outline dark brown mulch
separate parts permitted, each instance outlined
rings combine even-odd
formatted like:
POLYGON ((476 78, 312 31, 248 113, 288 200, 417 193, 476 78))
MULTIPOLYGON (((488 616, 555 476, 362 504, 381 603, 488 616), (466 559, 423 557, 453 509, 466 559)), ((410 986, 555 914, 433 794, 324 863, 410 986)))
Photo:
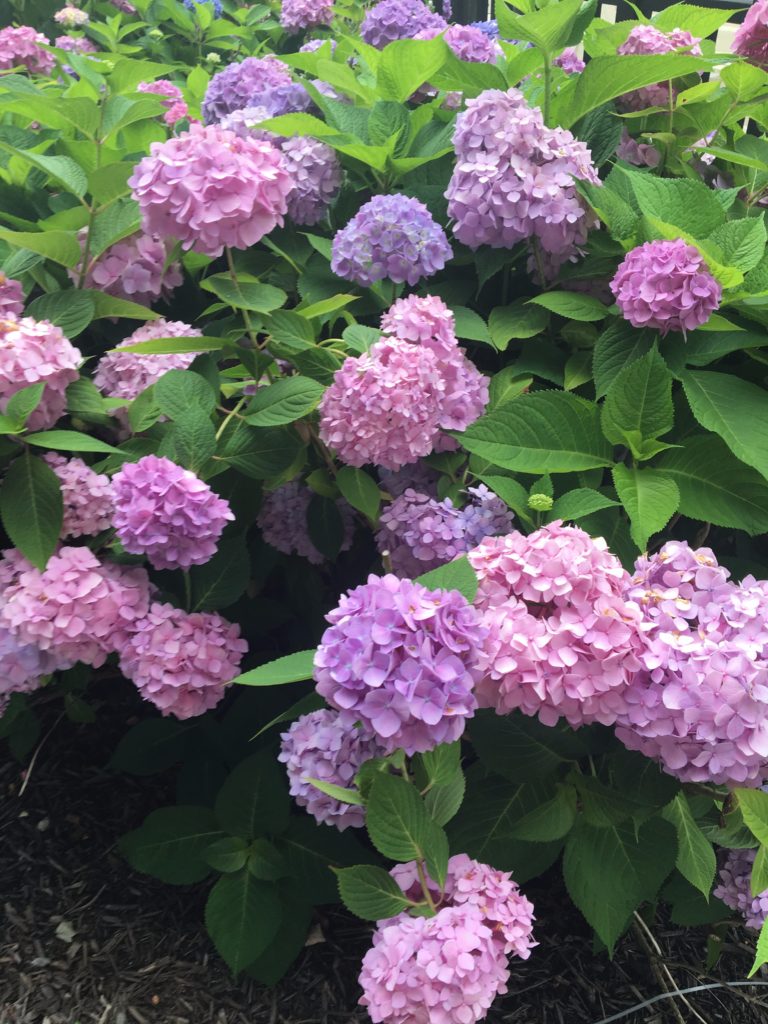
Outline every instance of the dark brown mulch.
MULTIPOLYGON (((319 916, 307 948, 289 975, 272 991, 245 980, 234 983, 207 940, 201 923, 205 892, 168 886, 132 872, 114 849, 117 836, 138 824, 147 812, 169 799, 171 782, 112 775, 103 768, 116 739, 124 728, 125 720, 88 727, 60 721, 40 749, 23 793, 23 769, 5 755, 0 763, 0 1024, 333 1024, 368 1020, 356 1006, 358 962, 368 943, 368 929, 339 911, 319 916)), ((509 995, 498 1003, 488 1019, 494 1024, 592 1024, 641 1004, 664 990, 637 936, 631 933, 621 944, 613 961, 593 952, 589 930, 568 903, 555 876, 526 887, 537 907, 539 946, 527 963, 514 962, 509 995)), ((668 1001, 641 1008, 622 1018, 623 1024, 662 1024, 701 1021, 711 1024, 767 1024, 768 987, 712 990, 690 996, 692 1010, 678 999, 676 1013, 668 1001)), ((679 987, 745 979, 752 953, 743 933, 734 932, 716 969, 704 971, 706 930, 655 926, 666 966, 679 987)))

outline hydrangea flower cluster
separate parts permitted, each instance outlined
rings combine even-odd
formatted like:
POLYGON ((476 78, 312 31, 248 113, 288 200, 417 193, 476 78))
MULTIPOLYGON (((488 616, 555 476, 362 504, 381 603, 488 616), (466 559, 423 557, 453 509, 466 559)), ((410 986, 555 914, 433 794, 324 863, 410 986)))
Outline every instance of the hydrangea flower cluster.
POLYGON ((357 214, 334 236, 331 268, 336 275, 366 287, 385 279, 398 283, 406 282, 412 286, 424 277, 430 277, 443 268, 453 254, 444 231, 434 220, 426 206, 417 199, 400 194, 376 195, 361 207, 357 214))
MULTIPOLYGON (((307 521, 308 511, 312 496, 311 490, 299 481, 294 480, 267 493, 264 497, 257 521, 265 541, 277 550, 287 555, 296 554, 307 559, 313 564, 322 564, 326 559, 316 548, 309 536, 307 521)), ((344 531, 341 551, 351 548, 354 530, 354 521, 351 508, 340 499, 336 504, 342 520, 344 531)))
MULTIPOLYGON (((176 260, 167 264, 168 246, 161 238, 140 231, 112 245, 87 267, 84 287, 98 289, 110 295, 150 307, 160 298, 167 301, 176 287, 180 286, 183 280, 180 263, 176 260)), ((70 279, 75 283, 79 283, 81 267, 68 271, 70 279)), ((84 245, 85 235, 81 234, 80 242, 84 245)))
POLYGON ((383 755, 383 750, 377 739, 363 729, 344 723, 339 712, 323 709, 299 717, 281 737, 281 751, 277 759, 286 765, 291 797, 321 824, 328 824, 342 831, 349 827, 362 827, 365 822, 365 809, 359 805, 343 803, 327 795, 307 780, 313 779, 351 789, 357 772, 365 761, 383 755))
POLYGON ((301 225, 313 225, 319 222, 337 196, 341 186, 343 177, 341 165, 335 151, 320 141, 307 137, 295 137, 276 142, 283 156, 284 165, 291 179, 292 187, 287 198, 287 216, 295 223, 301 225))
POLYGON ((30 73, 48 74, 54 68, 55 62, 54 55, 43 49, 40 44, 51 45, 47 37, 30 26, 13 27, 9 26, 0 30, 0 70, 24 67, 30 73))
POLYGON ((528 107, 522 94, 514 88, 505 92, 489 89, 467 103, 467 110, 458 116, 454 142, 457 160, 446 194, 455 237, 475 250, 484 243, 493 247, 511 247, 527 239, 536 239, 554 267, 576 256, 595 220, 583 208, 573 183, 574 179, 600 184, 589 150, 566 129, 545 127, 540 109, 528 107))
POLYGON ((477 690, 479 704, 505 714, 517 708, 550 726, 563 717, 575 728, 595 721, 610 726, 625 708, 625 693, 633 672, 640 668, 640 608, 624 596, 631 579, 601 537, 595 540, 581 529, 554 522, 526 536, 514 532, 504 537, 487 538, 467 556, 480 581, 475 603, 490 633, 481 658, 484 677, 477 690))
POLYGON ((265 91, 276 87, 292 85, 292 81, 289 69, 283 62, 272 56, 263 58, 249 57, 241 62, 234 62, 213 76, 207 88, 202 107, 203 118, 206 124, 212 124, 236 110, 262 103, 265 91))
POLYGON ((478 21, 470 23, 470 27, 478 29, 484 33, 489 38, 493 40, 497 40, 500 38, 500 34, 497 19, 489 19, 491 20, 478 21))
POLYGON ((216 706, 225 694, 224 686, 238 674, 242 657, 247 651, 247 644, 240 636, 240 629, 217 614, 196 612, 191 614, 170 605, 155 602, 134 626, 130 634, 119 649, 121 672, 136 685, 143 697, 157 706, 165 716, 171 714, 182 720, 197 716, 216 706))
POLYGON ((345 360, 320 402, 320 431, 322 439, 349 465, 360 466, 370 463, 395 471, 443 445, 443 430, 464 430, 481 415, 488 400, 488 380, 466 359, 456 340, 452 315, 440 298, 411 296, 394 304, 381 321, 386 334, 363 355, 345 360))
POLYGON ((278 150, 268 142, 238 136, 218 127, 193 124, 189 131, 161 143, 152 143, 151 154, 139 163, 128 183, 142 212, 144 231, 162 238, 177 238, 185 249, 213 256, 221 255, 225 247, 248 248, 282 223, 292 182, 278 150))
POLYGON ((221 17, 223 10, 223 6, 221 0, 183 0, 183 4, 190 12, 195 12, 197 6, 208 3, 212 3, 213 9, 214 17, 221 17))
POLYGON ((62 35, 55 38, 54 45, 61 50, 83 54, 90 54, 98 51, 98 47, 88 38, 83 36, 77 37, 69 35, 62 35))
POLYGON ((392 569, 399 576, 414 577, 448 562, 479 544, 485 537, 507 533, 512 527, 512 515, 502 501, 483 485, 468 489, 469 501, 463 508, 455 508, 450 498, 438 501, 425 494, 409 489, 382 510, 376 541, 380 551, 389 553, 392 569))
POLYGON ((64 8, 54 13, 54 21, 68 29, 76 28, 80 28, 88 24, 90 20, 88 13, 72 5, 66 5, 64 8))
POLYGON ((289 32, 295 32, 322 25, 331 26, 333 19, 333 5, 331 0, 282 0, 280 15, 280 25, 289 32))
POLYGON ((436 745, 457 740, 476 707, 473 689, 478 680, 479 652, 486 634, 475 611, 458 591, 429 590, 420 584, 392 576, 369 576, 368 582, 343 595, 338 607, 325 616, 329 623, 315 656, 314 671, 317 692, 342 714, 341 723, 350 726, 362 721, 363 728, 378 737, 387 753, 401 747, 409 754, 433 749, 436 745))
POLYGON ((65 538, 75 538, 85 536, 94 536, 110 528, 113 514, 112 485, 108 476, 94 472, 81 458, 66 458, 56 453, 50 452, 43 456, 59 480, 63 503, 63 522, 61 536, 65 538))
POLYGON ((443 1024, 472 1024, 484 1018, 496 996, 506 992, 509 973, 504 957, 499 955, 492 932, 477 909, 465 907, 446 907, 430 918, 402 916, 374 932, 373 945, 364 957, 359 982, 364 992, 359 1004, 366 1008, 374 1024, 412 1024, 416 1022, 439 1022, 443 1024))
POLYGON ((157 95, 163 98, 163 104, 165 111, 163 119, 166 125, 173 126, 177 122, 187 117, 189 112, 181 90, 169 80, 161 79, 150 82, 139 83, 137 87, 138 92, 157 95))
POLYGON ((431 11, 422 0, 381 0, 368 10, 360 28, 363 41, 382 50, 388 43, 401 39, 414 37, 422 30, 436 28, 439 32, 448 27, 445 19, 431 11))
POLYGON ((573 47, 568 47, 561 52, 553 61, 554 66, 558 67, 563 70, 566 74, 577 74, 582 72, 587 65, 579 55, 577 50, 573 47))
POLYGON ((692 550, 685 542, 668 542, 652 557, 639 559, 626 596, 643 611, 643 645, 638 654, 640 664, 624 694, 624 708, 619 716, 616 734, 625 745, 661 762, 663 769, 683 781, 759 786, 768 771, 768 584, 746 577, 739 586, 732 583, 709 549, 692 550))
MULTIPOLYGON (((625 42, 617 48, 617 53, 621 55, 636 54, 661 54, 679 51, 689 52, 693 55, 701 55, 700 40, 687 31, 676 29, 668 34, 648 24, 643 24, 633 28, 625 42)), ((618 98, 617 105, 624 111, 637 111, 656 106, 668 106, 670 101, 670 91, 676 95, 674 88, 666 81, 631 91, 618 98)))
POLYGON ((215 553, 219 539, 227 522, 235 519, 228 502, 214 493, 208 485, 194 474, 163 457, 148 454, 134 463, 127 463, 113 478, 114 524, 118 538, 128 553, 145 555, 156 569, 188 568, 206 563, 215 553))
POLYGON ((759 931, 768 917, 768 889, 753 897, 751 893, 751 876, 756 853, 756 849, 733 849, 728 851, 724 861, 719 870, 719 884, 713 889, 713 895, 724 903, 731 909, 739 912, 743 917, 747 927, 759 931))
POLYGON ((10 314, 16 316, 22 315, 24 308, 24 295, 22 283, 19 281, 9 277, 0 270, 0 318, 4 318, 10 314))
POLYGON ((16 392, 30 385, 43 382, 44 388, 40 403, 28 418, 27 425, 31 430, 44 430, 52 427, 66 410, 66 388, 79 377, 78 367, 82 359, 82 353, 71 344, 58 327, 47 321, 7 314, 0 321, 0 411, 5 412, 8 401, 16 392))
POLYGON ((0 718, 4 713, 12 694, 31 692, 40 686, 44 677, 56 670, 56 661, 49 651, 42 651, 36 644, 25 644, 2 619, 2 609, 8 589, 17 582, 21 573, 31 568, 30 564, 14 549, 3 552, 0 558, 0 718))
POLYGON ((749 62, 764 70, 768 69, 768 0, 756 0, 747 10, 744 20, 735 33, 732 49, 734 53, 746 58, 749 62))
POLYGON ((432 39, 442 34, 444 40, 459 59, 469 62, 482 63, 495 63, 503 52, 497 41, 478 28, 468 25, 452 24, 446 29, 436 26, 421 30, 414 38, 421 39, 432 39))
POLYGON ((710 274, 701 252, 681 239, 646 242, 630 251, 619 266, 610 286, 623 315, 633 326, 655 328, 663 335, 671 330, 684 332, 695 329, 708 321, 711 315, 719 306, 722 290, 720 283, 710 274))

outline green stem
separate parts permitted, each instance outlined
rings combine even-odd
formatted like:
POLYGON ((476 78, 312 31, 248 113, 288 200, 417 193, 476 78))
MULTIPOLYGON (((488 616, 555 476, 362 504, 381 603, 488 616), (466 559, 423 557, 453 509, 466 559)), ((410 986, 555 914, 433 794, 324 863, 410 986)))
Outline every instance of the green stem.
POLYGON ((434 901, 428 887, 423 862, 420 858, 417 862, 417 870, 419 879, 425 899, 432 912, 435 913, 436 909, 434 901))
MULTIPOLYGON (((234 263, 230 247, 225 247, 226 258, 230 277, 237 292, 240 293, 240 288, 234 263)), ((248 336, 255 348, 259 347, 253 327, 247 310, 241 309, 237 310, 242 316, 248 336)))
MULTIPOLYGON (((92 204, 89 208, 89 216, 83 248, 81 267, 78 282, 78 288, 82 290, 86 281, 90 256, 91 241, 96 212, 96 207, 92 204)), ((96 170, 100 168, 103 139, 102 134, 106 100, 102 98, 100 102, 100 112, 99 123, 95 139, 96 150, 95 155, 96 170)))
POLYGON ((242 397, 238 402, 233 409, 228 411, 226 416, 217 430, 215 437, 216 441, 218 441, 222 435, 228 424, 233 418, 237 416, 240 410, 247 400, 247 397, 242 397))

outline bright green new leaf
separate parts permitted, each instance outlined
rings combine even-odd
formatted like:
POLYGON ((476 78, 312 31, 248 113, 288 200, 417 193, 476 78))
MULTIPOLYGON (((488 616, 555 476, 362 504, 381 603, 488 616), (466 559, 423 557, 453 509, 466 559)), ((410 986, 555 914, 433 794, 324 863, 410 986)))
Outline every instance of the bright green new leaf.
POLYGON ((619 464, 613 468, 613 478, 618 496, 630 519, 630 530, 632 538, 640 551, 645 551, 650 536, 658 532, 663 528, 678 509, 680 501, 680 495, 676 483, 662 471, 654 469, 638 469, 619 464))
POLYGON ((738 800, 738 804, 745 822, 756 839, 763 845, 768 845, 768 793, 758 789, 739 789, 734 792, 738 800))
POLYGON ((564 291, 545 292, 529 301, 559 315, 572 320, 587 322, 599 321, 605 318, 611 311, 597 299, 588 295, 564 291))
POLYGON ((465 556, 460 556, 450 562, 417 577, 415 581, 430 589, 459 590, 470 604, 476 595, 478 584, 477 576, 465 556))
POLYGON ((447 54, 447 46, 440 37, 428 40, 401 39, 387 45, 382 52, 377 73, 377 84, 381 99, 404 103, 422 85, 427 82, 444 64, 447 54))
POLYGON ((637 458, 641 455, 635 439, 654 439, 668 432, 673 426, 672 376, 658 350, 654 348, 646 354, 620 371, 608 390, 601 414, 602 430, 607 439, 616 445, 628 444, 637 458))
POLYGON ((232 682, 244 685, 255 686, 268 686, 279 685, 312 679, 315 649, 298 652, 282 657, 236 677, 232 682))
POLYGON ((373 522, 377 520, 381 499, 381 493, 377 484, 371 476, 363 470, 345 466, 340 469, 336 476, 335 481, 341 494, 352 507, 361 512, 373 522))

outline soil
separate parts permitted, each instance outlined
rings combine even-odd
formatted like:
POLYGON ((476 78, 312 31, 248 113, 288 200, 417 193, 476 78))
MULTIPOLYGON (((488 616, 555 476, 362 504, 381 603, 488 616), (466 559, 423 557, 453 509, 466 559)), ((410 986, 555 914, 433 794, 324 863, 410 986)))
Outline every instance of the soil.
MULTIPOLYGON (((22 766, 4 751, 0 760, 0 1024, 327 1024, 367 1022, 367 1015, 357 1007, 359 961, 369 942, 370 928, 339 911, 318 914, 305 951, 284 980, 270 991, 247 979, 235 982, 210 945, 201 922, 205 893, 198 887, 172 887, 131 871, 115 849, 116 839, 172 794, 172 779, 117 776, 103 767, 133 708, 123 711, 117 703, 112 722, 78 726, 60 717, 56 705, 44 710, 44 740, 22 766)), ((768 1020, 768 976, 757 975, 757 986, 719 987, 673 999, 648 1003, 668 989, 745 981, 755 942, 742 930, 732 929, 716 967, 705 971, 707 930, 652 925, 664 958, 652 957, 634 931, 622 940, 613 960, 593 951, 589 929, 569 903, 555 874, 525 887, 536 906, 538 946, 528 962, 513 961, 508 995, 497 1002, 488 1019, 493 1024, 663 1024, 766 1024, 768 1020)))

